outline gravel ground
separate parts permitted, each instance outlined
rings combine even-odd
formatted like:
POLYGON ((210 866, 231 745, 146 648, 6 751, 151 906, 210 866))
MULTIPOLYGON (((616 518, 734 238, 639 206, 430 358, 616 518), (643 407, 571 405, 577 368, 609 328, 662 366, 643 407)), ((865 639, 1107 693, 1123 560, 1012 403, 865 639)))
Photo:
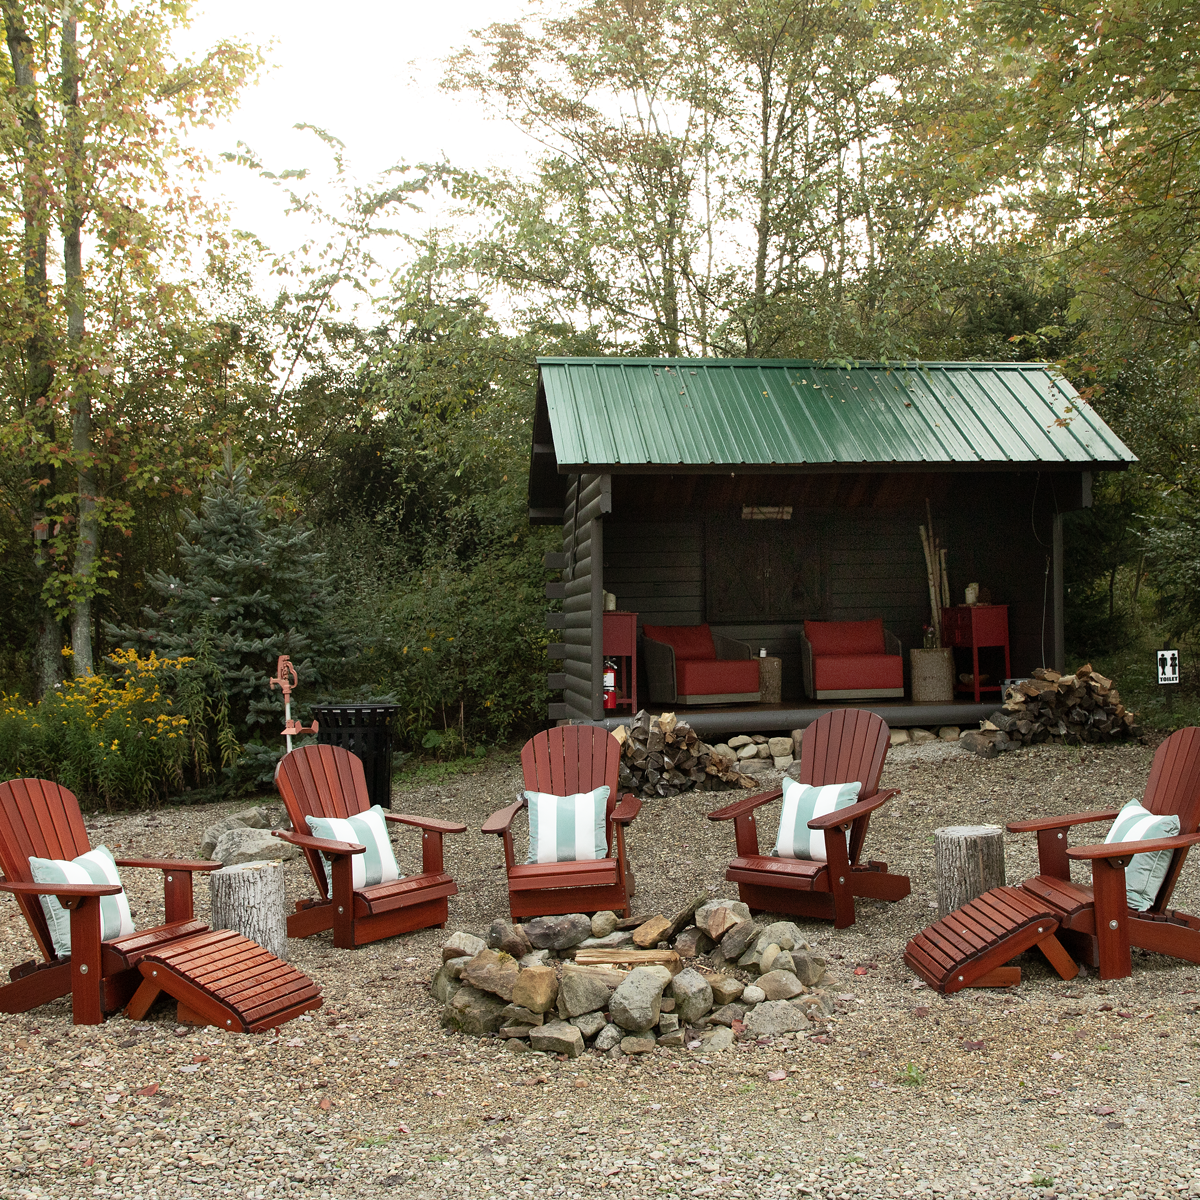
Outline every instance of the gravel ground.
MULTIPOLYGON (((161 1004, 143 1024, 116 1017, 100 1028, 74 1028, 66 1000, 0 1022, 0 1195, 7 1197, 187 1197, 724 1196, 1170 1197, 1200 1195, 1198 967, 1135 952, 1133 979, 1103 985, 1093 975, 1063 985, 1035 955, 1024 956, 1025 982, 1009 992, 972 991, 947 1000, 918 987, 900 959, 906 940, 931 919, 934 896, 932 831, 943 824, 1006 820, 1117 804, 1142 793, 1151 754, 1146 747, 1031 748, 985 762, 952 746, 931 745, 892 750, 883 781, 904 791, 873 824, 866 851, 913 878, 913 894, 898 905, 861 901, 851 930, 800 921, 841 978, 844 995, 828 1043, 788 1040, 711 1055, 665 1049, 626 1063, 592 1055, 566 1062, 444 1033, 427 987, 446 933, 427 931, 352 951, 335 951, 328 935, 290 943, 294 961, 323 985, 326 1007, 271 1036, 249 1037, 176 1027, 172 1005, 161 1004)), ((700 889, 730 895, 722 874, 732 851, 732 829, 705 821, 704 812, 731 797, 688 795, 646 806, 629 839, 642 911, 671 911, 700 889)), ((478 773, 403 792, 397 807, 467 821, 471 833, 448 840, 447 860, 463 893, 451 901, 451 927, 480 932, 506 909, 498 841, 476 833, 486 813, 510 801, 521 783, 514 765, 484 765, 478 773)), ((193 855, 205 824, 244 804, 89 818, 93 840, 128 853, 193 855)), ((14 903, 0 898, 0 962, 31 958, 34 946, 14 903)), ((153 924, 162 911, 156 872, 129 872, 128 884, 139 925, 153 924)), ((1007 838, 1009 879, 1017 882, 1036 869, 1034 838, 1007 838)), ((1176 895, 1179 907, 1200 912, 1200 863, 1193 863, 1176 895)), ((288 864, 290 896, 312 894, 303 864, 288 864)), ((415 866, 419 843, 400 833, 401 861, 415 866)))

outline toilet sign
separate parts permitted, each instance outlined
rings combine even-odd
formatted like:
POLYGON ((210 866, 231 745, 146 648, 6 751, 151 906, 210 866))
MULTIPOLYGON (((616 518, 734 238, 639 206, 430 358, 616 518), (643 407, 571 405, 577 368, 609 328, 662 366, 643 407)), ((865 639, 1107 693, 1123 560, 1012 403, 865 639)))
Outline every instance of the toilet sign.
POLYGON ((1157 675, 1157 682, 1161 685, 1179 685, 1179 651, 1172 649, 1163 648, 1156 653, 1157 675))

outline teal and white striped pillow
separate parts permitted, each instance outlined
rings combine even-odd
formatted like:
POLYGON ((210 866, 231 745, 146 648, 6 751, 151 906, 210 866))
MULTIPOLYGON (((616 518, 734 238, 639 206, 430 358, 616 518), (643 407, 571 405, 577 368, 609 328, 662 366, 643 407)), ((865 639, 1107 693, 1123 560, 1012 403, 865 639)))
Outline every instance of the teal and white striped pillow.
POLYGON ((591 791, 563 797, 529 791, 523 792, 529 808, 530 836, 529 864, 603 859, 607 856, 606 815, 610 787, 603 785, 591 791))
MULTIPOLYGON (((56 860, 30 856, 29 861, 33 881, 40 884, 121 884, 114 856, 103 844, 72 860, 56 860)), ((100 897, 101 938, 106 941, 134 933, 135 929, 126 895, 123 890, 120 894, 100 897)), ((71 953, 70 914, 54 896, 40 896, 41 905, 47 921, 56 955, 66 957, 71 953)))
MULTIPOLYGON (((1134 855, 1126 868, 1127 904, 1136 911, 1145 911, 1152 905, 1169 869, 1173 854, 1169 849, 1134 855)), ((1122 808, 1105 840, 1106 844, 1154 839, 1177 835, 1181 829, 1178 815, 1155 815, 1137 801, 1131 801, 1122 808)))
POLYGON ((400 873, 391 844, 382 807, 377 805, 348 818, 331 818, 308 816, 307 820, 312 836, 323 839, 363 845, 366 853, 352 856, 352 885, 355 889, 399 879, 400 873))
POLYGON ((856 782, 815 787, 786 778, 783 782, 783 798, 778 835, 771 854, 785 858, 827 861, 824 831, 808 829, 808 821, 851 806, 858 801, 861 784, 856 782))

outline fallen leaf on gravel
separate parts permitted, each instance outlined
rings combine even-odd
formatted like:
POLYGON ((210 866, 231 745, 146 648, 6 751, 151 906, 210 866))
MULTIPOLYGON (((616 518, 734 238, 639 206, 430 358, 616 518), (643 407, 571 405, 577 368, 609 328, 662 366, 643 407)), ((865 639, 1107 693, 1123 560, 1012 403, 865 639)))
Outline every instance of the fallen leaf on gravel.
POLYGON ((574 1082, 574 1086, 578 1088, 584 1088, 588 1086, 587 1081, 583 1079, 576 1079, 574 1082))
POLYGON ((1135 1015, 1131 1012, 1125 1011, 1118 1011, 1117 1015, 1124 1019, 1133 1019, 1135 1015))
POLYGON ((828 1045, 832 1043, 832 1038, 824 1034, 819 1034, 811 1037, 809 1040, 823 1045, 828 1045))
POLYGON ((812 1121, 816 1114, 812 1112, 806 1112, 800 1115, 799 1120, 804 1123, 812 1121))
POLYGON ((287 1046, 293 1048, 304 1045, 304 1039, 298 1038, 291 1038, 286 1043, 287 1046))
POLYGON ((327 1098, 323 1098, 319 1103, 319 1107, 323 1110, 329 1110, 331 1106, 331 1101, 327 1098))
POLYGON ((929 1016, 930 1010, 928 1006, 916 1006, 911 1010, 914 1017, 923 1018, 929 1016))
POLYGON ((200 1064, 211 1061, 210 1056, 204 1055, 193 1055, 192 1060, 192 1064, 200 1064))
POLYGON ((982 1051, 985 1047, 985 1042, 982 1040, 975 1041, 967 1040, 962 1043, 962 1048, 966 1051, 982 1051))
POLYGON ((623 1169, 620 1167, 614 1166, 605 1169, 604 1173, 606 1176, 610 1176, 616 1174, 623 1169))
POLYGON ((68 1121, 68 1125, 72 1127, 80 1127, 88 1124, 90 1118, 75 1119, 68 1121))
POLYGON ((1099 1006, 1098 1011, 1103 1012, 1109 1012, 1113 1011, 1113 1005, 1105 1003, 1099 1006))
POLYGON ((1050 1058, 1055 1061, 1061 1060, 1065 1058, 1065 1054, 1061 1052, 1056 1051, 1050 1054, 1050 1058))
POLYGON ((507 1120, 510 1118, 504 1113, 496 1113, 492 1114, 485 1114, 483 1118, 485 1122, 492 1123, 507 1120))
POLYGON ((137 1090, 135 1094, 139 1096, 154 1096, 159 1090, 160 1085, 157 1082, 137 1090))
POLYGON ((1120 1129, 1125 1127, 1124 1122, 1120 1121, 1110 1121, 1105 1123, 1105 1128, 1112 1129, 1120 1129))
POLYGON ((104 1098, 105 1103, 112 1105, 118 1103, 121 1098, 120 1093, 111 1093, 105 1095, 104 1098))
POLYGON ((1095 1114, 1099 1116, 1105 1116, 1114 1114, 1116 1110, 1111 1106, 1103 1106, 1095 1109, 1095 1114))
POLYGON ((772 1070, 767 1072, 767 1080, 773 1082, 778 1082, 786 1079, 786 1071, 782 1070, 772 1070))
POLYGON ((1061 1089, 1049 1087, 1043 1089, 1042 1095, 1051 1096, 1058 1096, 1062 1094, 1061 1089))
POLYGON ((191 1065, 184 1065, 177 1068, 181 1073, 193 1073, 199 1070, 199 1064, 193 1064, 191 1065))
POLYGON ((405 1123, 401 1122, 398 1125, 398 1131, 406 1135, 411 1133, 410 1129, 405 1123))
POLYGON ((920 990, 926 988, 927 984, 922 980, 918 979, 913 981, 912 986, 912 990, 920 990))
POLYGON ((881 1081, 873 1080, 868 1083, 871 1088, 879 1089, 884 1087, 884 1085, 881 1081))
POLYGON ((857 967, 853 969, 853 974, 858 975, 867 975, 867 967, 857 967))
POLYGON ((731 1023, 731 1027, 734 1033, 742 1033, 745 1029, 745 1022, 737 1019, 734 1019, 731 1023))

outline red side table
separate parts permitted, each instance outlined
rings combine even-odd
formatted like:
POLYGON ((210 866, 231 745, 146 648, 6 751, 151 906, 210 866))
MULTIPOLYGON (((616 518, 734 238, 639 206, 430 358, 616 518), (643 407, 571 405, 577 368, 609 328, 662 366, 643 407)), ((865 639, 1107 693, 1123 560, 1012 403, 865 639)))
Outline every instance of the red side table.
POLYGON ((636 659, 637 637, 637 613, 618 611, 605 611, 603 615, 603 657, 616 659, 618 696, 616 703, 618 709, 628 706, 631 714, 637 713, 637 672, 636 659))
POLYGON ((962 684, 955 678, 955 691, 973 691, 975 703, 980 703, 981 692, 1002 692, 1003 682, 980 686, 979 648, 1002 647, 1004 651, 1005 679, 1011 676, 1007 611, 1007 605, 961 605, 941 610, 942 632, 942 644, 949 647, 968 648, 972 650, 972 685, 962 684))

